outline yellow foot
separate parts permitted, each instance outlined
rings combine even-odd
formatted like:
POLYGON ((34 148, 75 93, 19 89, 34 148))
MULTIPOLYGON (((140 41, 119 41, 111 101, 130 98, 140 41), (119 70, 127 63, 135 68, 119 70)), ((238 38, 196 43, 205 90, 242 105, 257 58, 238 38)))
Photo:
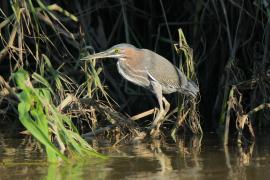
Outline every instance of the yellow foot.
POLYGON ((150 134, 152 138, 155 138, 159 136, 160 134, 160 127, 162 123, 163 118, 164 118, 162 110, 161 112, 159 112, 152 124, 151 127, 151 129, 150 134))

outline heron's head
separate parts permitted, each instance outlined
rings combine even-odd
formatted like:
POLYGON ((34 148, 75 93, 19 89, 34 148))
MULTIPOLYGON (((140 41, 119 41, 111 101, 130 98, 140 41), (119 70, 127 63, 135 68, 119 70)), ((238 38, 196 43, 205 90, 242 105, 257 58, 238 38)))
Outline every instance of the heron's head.
POLYGON ((121 43, 122 44, 118 44, 102 52, 101 52, 84 57, 82 60, 98 59, 105 58, 109 58, 126 59, 132 57, 132 53, 133 54, 136 52, 137 48, 131 44, 121 43))

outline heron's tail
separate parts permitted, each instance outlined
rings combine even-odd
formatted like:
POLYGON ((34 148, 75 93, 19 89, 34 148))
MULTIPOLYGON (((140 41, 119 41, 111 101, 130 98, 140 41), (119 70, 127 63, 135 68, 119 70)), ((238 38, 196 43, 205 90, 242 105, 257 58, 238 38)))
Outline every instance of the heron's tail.
POLYGON ((184 94, 187 95, 194 97, 196 97, 199 92, 199 87, 192 81, 188 81, 187 83, 183 88, 184 94))

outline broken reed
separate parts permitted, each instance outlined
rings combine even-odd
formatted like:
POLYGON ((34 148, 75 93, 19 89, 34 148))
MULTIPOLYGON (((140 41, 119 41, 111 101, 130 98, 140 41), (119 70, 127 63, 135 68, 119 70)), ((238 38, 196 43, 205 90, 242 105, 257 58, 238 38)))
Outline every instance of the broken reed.
MULTIPOLYGON (((200 122, 200 118, 198 112, 198 107, 197 105, 200 97, 200 93, 198 93, 197 97, 189 99, 185 99, 184 97, 179 94, 178 95, 178 108, 177 106, 178 111, 177 122, 176 120, 175 126, 172 130, 172 135, 175 136, 177 129, 182 126, 188 126, 192 132, 192 133, 197 134, 201 134, 203 133, 200 122)), ((178 44, 174 44, 175 49, 178 54, 183 56, 182 60, 183 59, 182 63, 180 64, 180 68, 186 75, 188 80, 191 80, 195 82, 199 87, 194 66, 193 53, 193 49, 189 47, 183 32, 182 29, 178 29, 179 40, 178 44)))

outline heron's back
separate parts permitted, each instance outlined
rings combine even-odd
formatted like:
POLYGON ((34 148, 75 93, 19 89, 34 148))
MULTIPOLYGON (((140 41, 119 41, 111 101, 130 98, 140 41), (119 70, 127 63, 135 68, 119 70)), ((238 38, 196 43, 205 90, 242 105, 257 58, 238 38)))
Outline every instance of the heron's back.
POLYGON ((166 93, 170 93, 174 92, 179 91, 183 85, 187 83, 187 80, 184 74, 180 72, 180 70, 165 58, 147 49, 143 49, 140 51, 144 51, 145 57, 143 64, 143 65, 148 71, 152 78, 159 82, 162 86, 163 92, 166 93))

